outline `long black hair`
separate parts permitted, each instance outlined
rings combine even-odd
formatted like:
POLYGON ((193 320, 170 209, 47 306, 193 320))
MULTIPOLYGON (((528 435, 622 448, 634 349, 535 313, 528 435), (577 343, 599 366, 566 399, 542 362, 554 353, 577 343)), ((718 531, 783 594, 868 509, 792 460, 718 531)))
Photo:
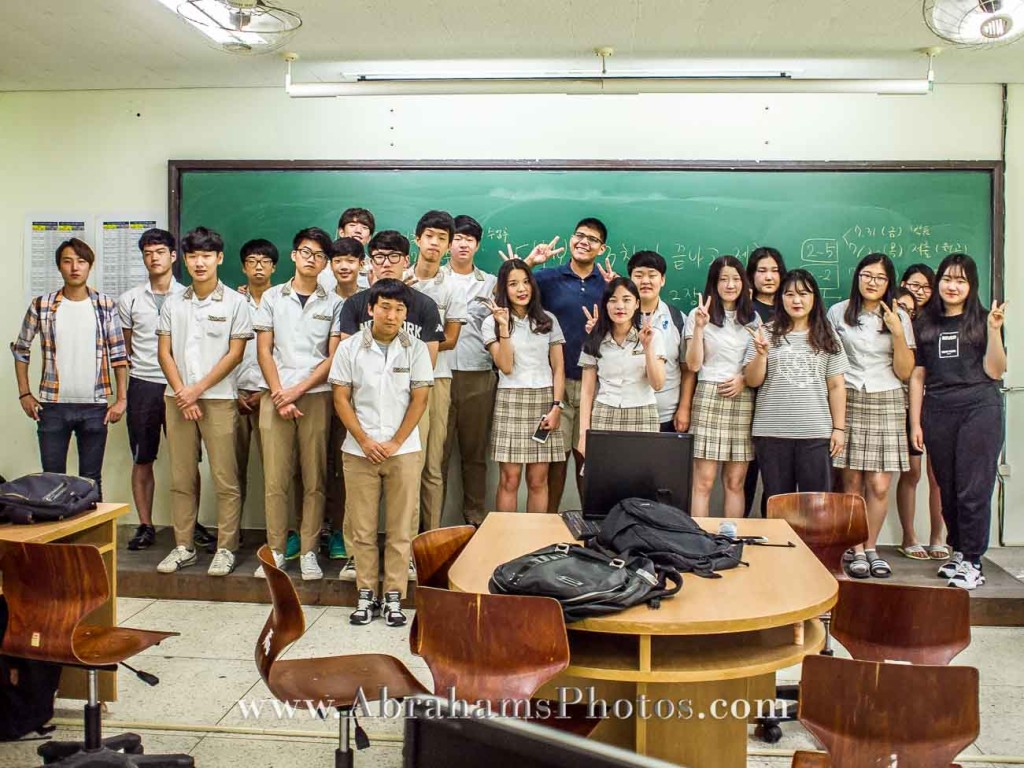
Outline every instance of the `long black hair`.
POLYGON ((530 286, 531 292, 530 298, 526 308, 526 315, 530 323, 530 329, 533 333, 546 334, 552 330, 552 321, 541 305, 540 292, 533 274, 529 266, 521 259, 511 259, 504 262, 498 272, 495 293, 495 303, 500 307, 510 309, 510 315, 514 314, 508 297, 508 282, 511 271, 520 270, 525 273, 530 286))
POLYGON ((946 312, 945 304, 938 294, 939 283, 947 272, 957 268, 969 284, 969 290, 964 304, 961 334, 968 343, 978 345, 984 343, 987 337, 987 311, 980 301, 978 272, 976 263, 972 257, 963 253, 953 253, 944 258, 937 269, 933 297, 921 310, 915 324, 915 335, 923 341, 928 342, 934 341, 938 334, 940 323, 946 312))
POLYGON ((724 305, 718 290, 718 281, 723 270, 729 267, 734 268, 742 282, 740 294, 735 303, 736 315, 736 322, 743 326, 754 320, 755 314, 750 293, 750 283, 746 272, 742 264, 734 255, 723 255, 715 259, 710 266, 707 277, 704 296, 710 297, 709 321, 717 327, 723 327, 725 318, 725 312, 724 305))
POLYGON ((808 317, 808 341, 812 349, 817 353, 836 354, 839 350, 839 342, 831 325, 828 321, 819 288, 813 275, 805 269, 795 269, 788 272, 782 280, 775 296, 774 309, 774 317, 771 324, 771 343, 777 347, 793 327, 793 320, 785 310, 783 296, 790 287, 803 288, 813 295, 813 304, 808 317))
MULTIPOLYGON (((860 260, 854 271, 849 300, 843 319, 846 325, 852 327, 861 325, 859 317, 861 313, 863 304, 863 296, 861 292, 860 275, 863 269, 874 264, 882 264, 887 278, 884 293, 880 300, 887 307, 891 307, 896 295, 896 276, 894 264, 886 254, 876 252, 867 255, 860 260)), ((888 327, 882 322, 880 333, 889 333, 888 327)))
POLYGON ((755 248, 749 255, 746 268, 747 275, 751 286, 754 286, 754 278, 759 262, 764 259, 769 258, 773 260, 778 268, 780 281, 784 278, 787 272, 783 256, 776 248, 768 246, 763 246, 755 248))
POLYGON ((598 316, 597 323, 584 342, 583 351, 596 358, 600 357, 600 346, 605 337, 612 329, 612 322, 608 316, 607 304, 619 287, 624 287, 636 298, 637 308, 631 321, 632 328, 639 329, 641 324, 640 299, 639 292, 632 280, 621 276, 615 278, 606 284, 598 310, 598 316))

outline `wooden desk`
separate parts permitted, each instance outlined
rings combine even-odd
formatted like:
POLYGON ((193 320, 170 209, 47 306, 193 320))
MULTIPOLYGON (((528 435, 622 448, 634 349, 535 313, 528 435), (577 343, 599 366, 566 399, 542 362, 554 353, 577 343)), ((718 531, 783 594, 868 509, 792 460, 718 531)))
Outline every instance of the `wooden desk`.
MULTIPOLYGON (((609 710, 616 699, 634 702, 633 716, 607 719, 593 734, 597 739, 666 760, 700 768, 740 768, 746 764, 747 722, 757 715, 757 701, 774 699, 775 671, 795 664, 824 646, 824 631, 818 617, 837 602, 837 582, 783 520, 737 519, 738 534, 766 536, 771 543, 794 542, 795 548, 745 547, 744 558, 750 565, 721 573, 722 579, 706 579, 686 574, 682 590, 655 610, 642 606, 568 625, 572 661, 563 676, 547 687, 543 694, 557 699, 557 686, 569 686, 592 691, 594 696, 608 702, 609 710), (638 701, 648 701, 648 712, 655 713, 654 702, 674 702, 676 717, 637 716, 638 701)), ((497 565, 547 545, 569 540, 570 535, 558 515, 490 513, 448 574, 452 589, 486 594, 488 579, 497 565)), ((715 530, 721 520, 697 519, 708 530, 715 530)))
MULTIPOLYGON (((47 543, 52 542, 94 545, 99 549, 106 567, 110 595, 109 600, 91 614, 89 619, 91 623, 107 626, 116 626, 117 564, 117 519, 130 511, 127 504, 101 503, 94 511, 58 522, 28 525, 0 524, 0 547, 7 543, 47 543)), ((87 700, 87 685, 85 671, 66 667, 62 674, 59 692, 60 697, 87 700)), ((100 672, 99 695, 101 701, 110 702, 117 700, 116 672, 100 672)))

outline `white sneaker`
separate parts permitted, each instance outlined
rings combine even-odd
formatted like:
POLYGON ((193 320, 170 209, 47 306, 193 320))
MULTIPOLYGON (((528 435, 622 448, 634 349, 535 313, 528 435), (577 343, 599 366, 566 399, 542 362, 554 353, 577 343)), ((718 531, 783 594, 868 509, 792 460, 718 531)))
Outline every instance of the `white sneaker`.
POLYGON ((417 573, 414 561, 410 559, 408 567, 408 581, 413 582, 417 582, 417 573))
POLYGON ((319 580, 323 578, 323 573, 317 561, 317 555, 315 551, 309 551, 301 556, 300 561, 300 566, 301 576, 303 580, 319 580))
POLYGON ((233 571, 235 564, 235 557, 233 553, 227 549, 220 547, 214 555, 208 570, 208 575, 221 577, 229 575, 233 571))
POLYGON ((985 583, 985 578, 980 568, 976 565, 969 561, 962 561, 955 573, 947 582, 947 586, 956 587, 968 590, 972 590, 985 583))
MULTIPOLYGON (((285 567, 285 555, 272 550, 274 562, 277 568, 282 569, 285 567)), ((262 562, 254 572, 254 576, 258 578, 265 578, 265 574, 262 562)))
POLYGON ((356 581, 356 574, 355 561, 354 557, 349 557, 340 572, 338 577, 340 580, 353 582, 356 581))
POLYGON ((173 573, 183 568, 193 565, 197 562, 197 555, 195 550, 190 550, 184 546, 177 546, 158 564, 157 569, 159 573, 173 573))
POLYGON ((939 567, 937 571, 938 578, 951 579, 957 572, 959 567, 963 561, 963 553, 954 551, 950 559, 939 567))

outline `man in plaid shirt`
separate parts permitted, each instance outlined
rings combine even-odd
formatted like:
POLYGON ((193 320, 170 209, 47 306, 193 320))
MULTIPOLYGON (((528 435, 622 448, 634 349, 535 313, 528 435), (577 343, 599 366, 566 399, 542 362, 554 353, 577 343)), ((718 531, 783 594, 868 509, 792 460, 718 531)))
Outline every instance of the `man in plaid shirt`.
POLYGON ((43 472, 66 473, 67 452, 72 434, 76 437, 79 457, 79 475, 95 481, 102 494, 101 475, 107 435, 107 425, 121 420, 127 404, 127 358, 121 325, 114 300, 88 287, 87 282, 95 257, 91 248, 78 238, 72 238, 58 245, 54 258, 64 280, 64 286, 56 292, 34 298, 27 311, 17 340, 11 344, 21 405, 27 416, 36 421, 43 472), (32 340, 39 335, 43 358, 39 397, 33 396, 29 383, 29 366, 32 340), (110 372, 112 367, 116 384, 116 398, 114 404, 107 404, 112 391, 110 372))

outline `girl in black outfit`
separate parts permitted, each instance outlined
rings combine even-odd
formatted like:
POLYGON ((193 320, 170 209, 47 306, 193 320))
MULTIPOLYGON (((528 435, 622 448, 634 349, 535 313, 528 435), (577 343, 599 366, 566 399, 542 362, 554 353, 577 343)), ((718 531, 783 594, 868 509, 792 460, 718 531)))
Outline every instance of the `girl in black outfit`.
POLYGON ((947 542, 954 552, 951 560, 939 568, 938 573, 949 585, 971 590, 985 582, 980 559, 987 549, 991 515, 991 502, 1004 435, 1003 410, 999 382, 1006 370, 1006 355, 1002 340, 1005 306, 995 300, 987 314, 979 299, 977 264, 966 254, 951 254, 942 261, 937 272, 937 296, 926 306, 914 326, 917 340, 916 365, 911 379, 910 400, 912 442, 919 448, 926 446, 940 491, 943 515, 947 529, 947 542))

